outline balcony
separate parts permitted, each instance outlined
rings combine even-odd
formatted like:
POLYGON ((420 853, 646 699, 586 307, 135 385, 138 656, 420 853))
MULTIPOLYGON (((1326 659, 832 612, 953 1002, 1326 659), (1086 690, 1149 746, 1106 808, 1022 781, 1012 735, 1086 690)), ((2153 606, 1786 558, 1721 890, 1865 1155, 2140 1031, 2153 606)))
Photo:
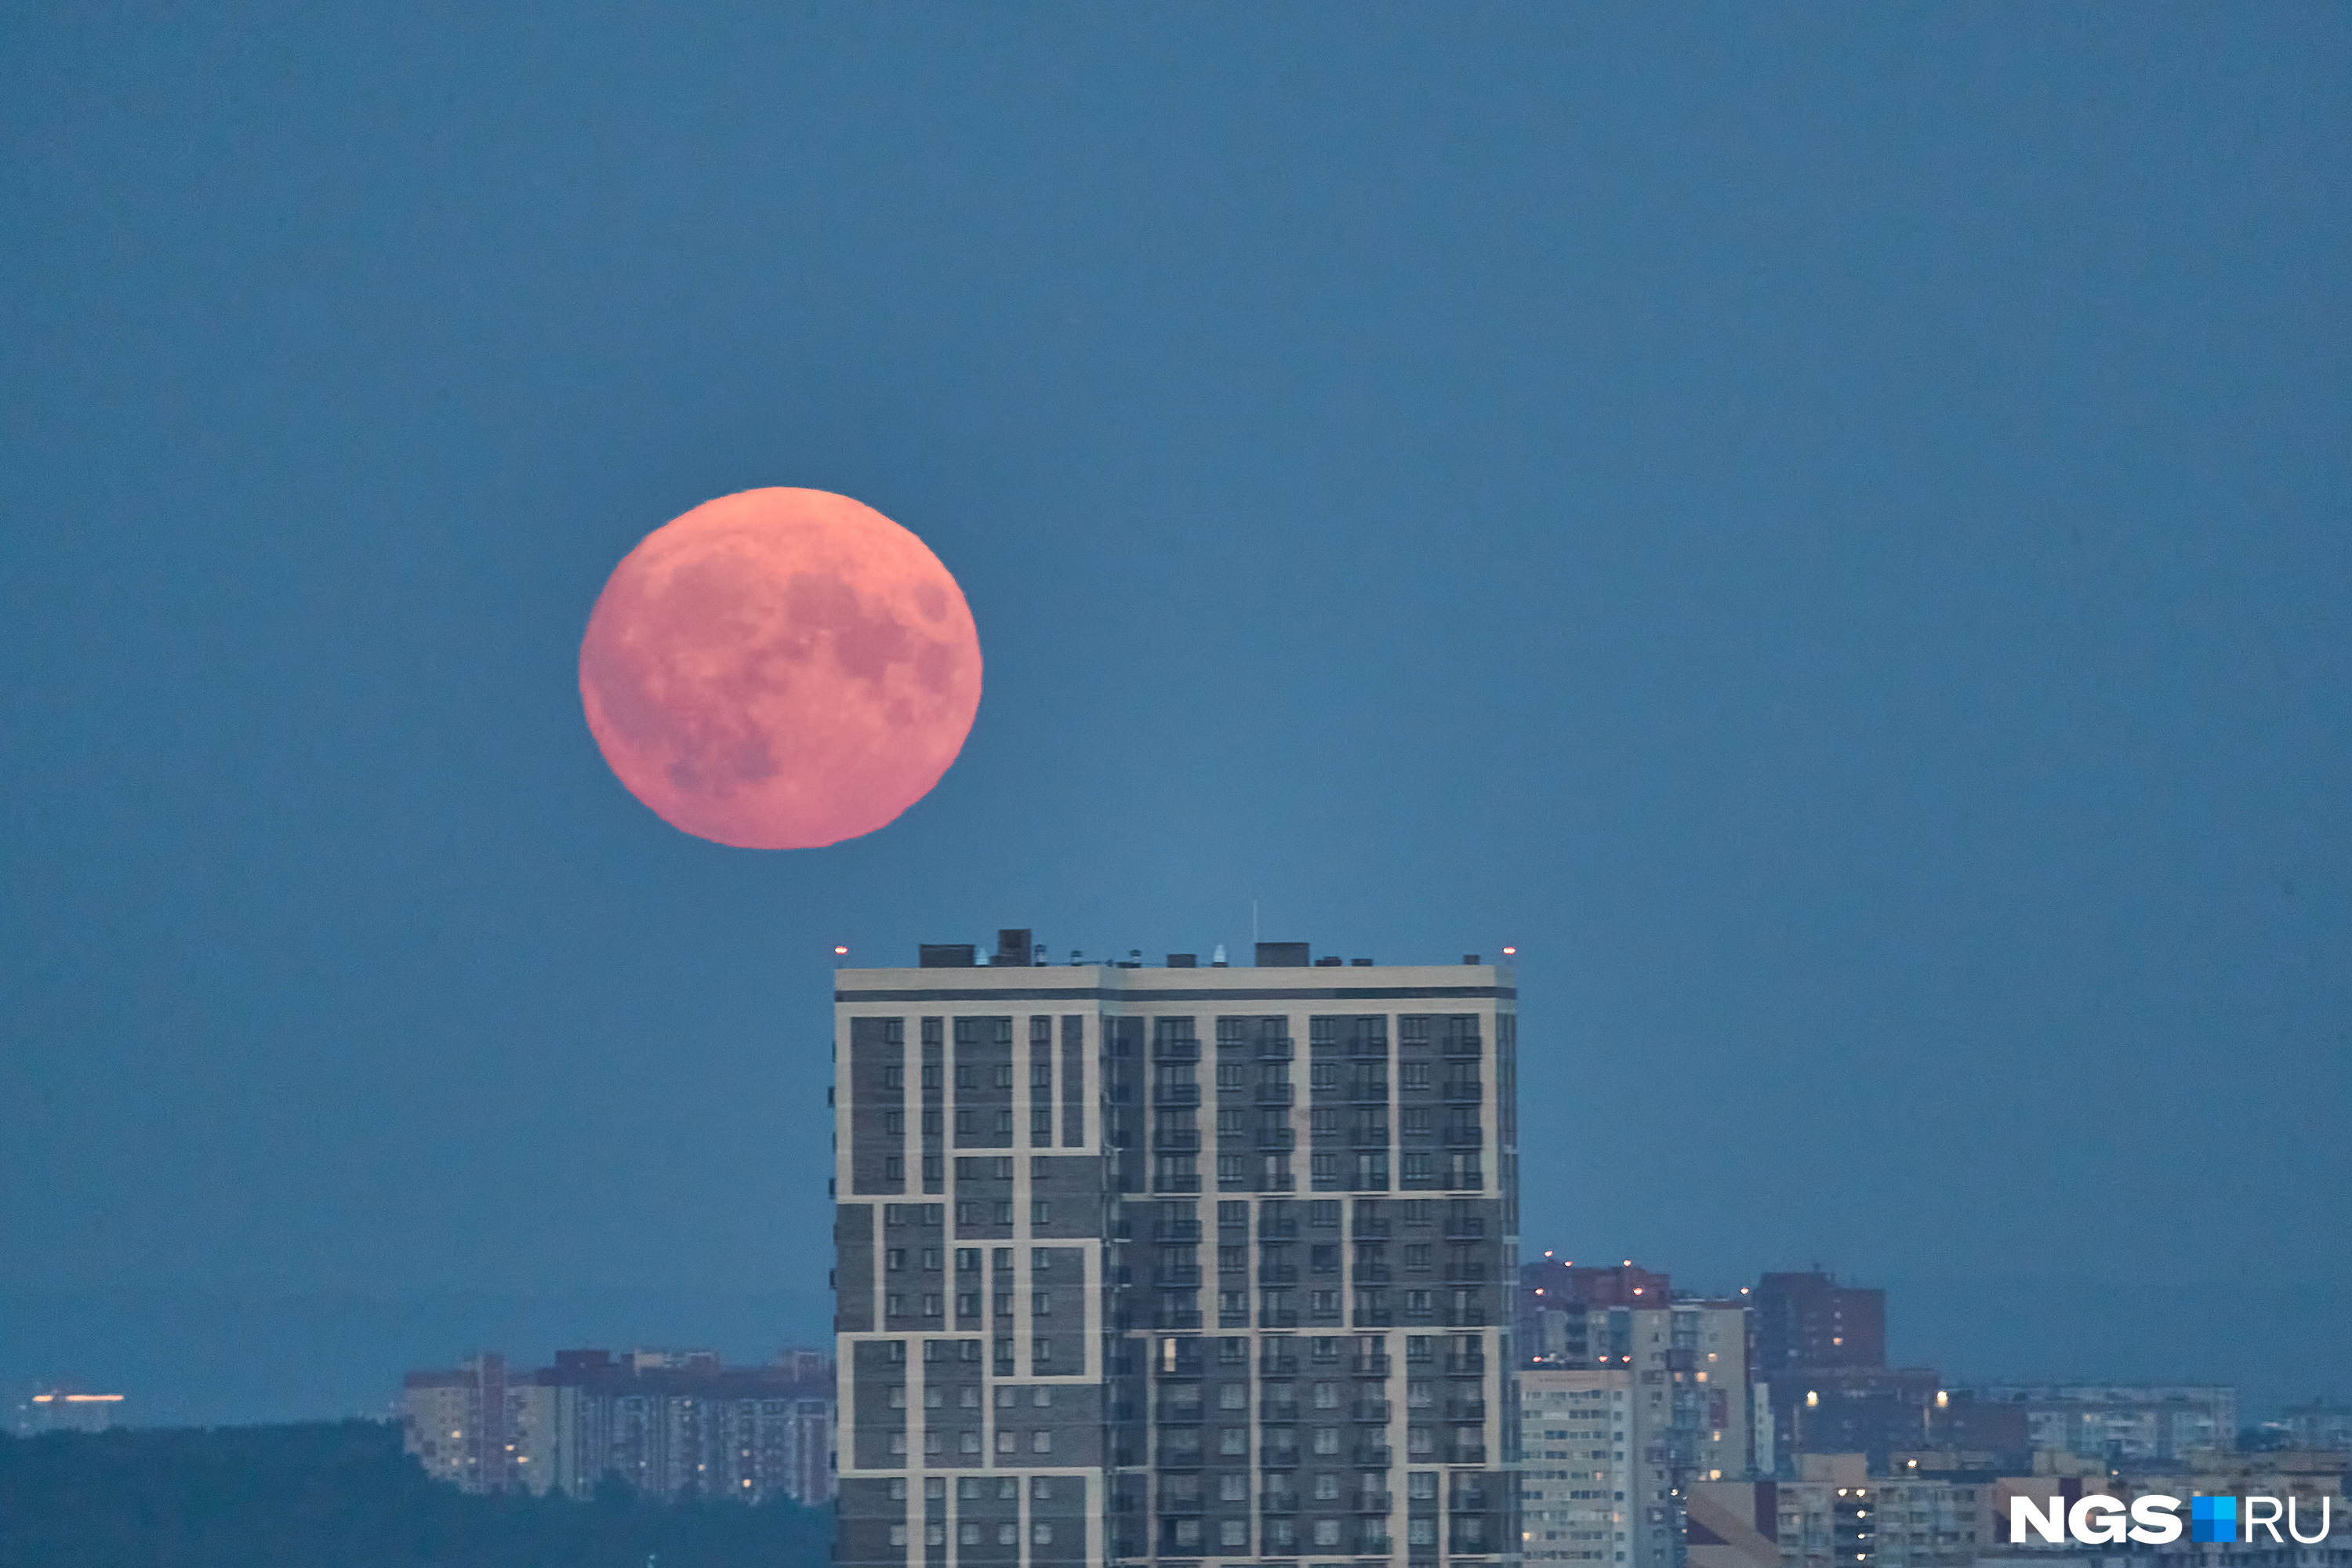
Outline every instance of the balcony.
POLYGON ((1486 1220, 1480 1215, 1449 1215, 1444 1224, 1444 1234, 1449 1238, 1475 1238, 1486 1235, 1486 1220))
MULTIPOLYGON (((1261 1409, 1260 1418, 1262 1422, 1272 1424, 1292 1424, 1298 1419, 1296 1401, 1265 1402, 1261 1409)), ((1279 1385, 1287 1389, 1289 1384, 1279 1385)))
POLYGON ((1391 1508, 1391 1495, 1385 1490, 1376 1491, 1359 1491, 1353 1501, 1354 1510, 1360 1513, 1374 1514, 1387 1514, 1391 1508))
POLYGON ((1385 1079, 1372 1081, 1350 1083, 1347 1097, 1350 1102, 1361 1104, 1386 1104, 1389 1099, 1389 1089, 1385 1079))
POLYGON ((1157 1419, 1161 1425, 1191 1425, 1199 1423, 1202 1418, 1202 1406, 1197 1403, 1182 1405, 1161 1405, 1156 1412, 1157 1419))
POLYGON ((1486 1402, 1483 1398, 1449 1401, 1447 1407, 1446 1419, 1458 1422, 1483 1422, 1487 1413, 1486 1402))
POLYGON ((1153 1237, 1160 1241, 1200 1241, 1203 1228, 1198 1220, 1186 1221, 1163 1221, 1155 1223, 1152 1228, 1153 1237))
POLYGON ((1255 1147, 1262 1150, 1292 1150, 1297 1146, 1295 1131, 1287 1127, 1273 1129, 1257 1129, 1254 1140, 1255 1147))
POLYGON ((1297 1233, 1297 1221, 1294 1218, 1276 1218, 1265 1217, 1262 1214, 1259 1227, 1260 1239, 1277 1239, 1295 1238, 1297 1233))
POLYGON ((1270 1329, 1291 1329, 1298 1326, 1299 1315, 1296 1310, 1269 1309, 1260 1311, 1259 1327, 1270 1329))
POLYGON ((1483 1083, 1477 1076, 1448 1078, 1442 1090, 1444 1100, 1449 1102, 1478 1101, 1483 1098, 1483 1083))
POLYGON ((1156 1107, 1170 1108, 1195 1107, 1201 1103, 1201 1089, 1199 1084, 1166 1084, 1155 1086, 1152 1100, 1156 1107))
POLYGON ((1360 1446, 1353 1451, 1352 1461, 1356 1468, 1386 1469, 1392 1464, 1393 1450, 1385 1444, 1360 1446))
POLYGON ((1201 1057, 1200 1042, 1194 1038, 1157 1039, 1152 1043, 1151 1060, 1162 1062, 1197 1062, 1201 1057))
POLYGON ((1477 1058, 1482 1053, 1482 1039, 1475 1035, 1465 1037, 1448 1039, 1443 1042, 1441 1049, 1443 1056, 1451 1058, 1477 1058))
POLYGON ((1447 1372, 1453 1375, 1483 1375, 1486 1369, 1487 1357, 1481 1352, 1450 1353, 1445 1359, 1447 1372))
POLYGON ((1361 1401, 1352 1408, 1349 1418, 1358 1423, 1374 1425, 1386 1425, 1391 1418, 1391 1405, 1386 1399, 1361 1401))
POLYGON ((1295 1354, 1279 1356, 1268 1355, 1263 1356, 1258 1367, 1262 1374, 1271 1376, 1294 1376, 1297 1374, 1298 1365, 1295 1354))
POLYGON ((1483 1147, 1483 1130, 1475 1123, 1467 1125, 1450 1125, 1444 1131, 1444 1145, 1449 1148, 1465 1149, 1477 1149, 1483 1147))
POLYGON ((1155 1174, 1152 1184, 1152 1192, 1160 1194, 1199 1194, 1202 1189, 1201 1178, 1196 1174, 1188 1176, 1181 1175, 1155 1174))
POLYGON ((1389 1237, 1391 1233, 1391 1222, 1384 1218, 1358 1218, 1353 1223, 1350 1233, 1355 1238, 1363 1239, 1389 1237))
POLYGON ((1456 1310, 1449 1310, 1439 1314, 1439 1322, 1444 1326, 1456 1328, 1486 1326, 1487 1316, 1483 1307, 1475 1305, 1456 1310))
POLYGON ((1396 1326, 1393 1312, 1387 1307, 1359 1308, 1353 1315, 1353 1326, 1360 1328, 1383 1328, 1396 1326))
POLYGON ((1154 1270, 1155 1284, 1160 1288, 1198 1288, 1202 1282, 1202 1269, 1196 1265, 1163 1265, 1154 1270))
MULTIPOLYGON (((1391 1358, 1386 1352, 1375 1352, 1370 1354, 1358 1354, 1350 1358, 1350 1371, 1355 1375, 1385 1377, 1391 1371, 1391 1358)), ((1483 1370, 1483 1356, 1480 1364, 1483 1370)))
POLYGON ((1392 1272, 1387 1264, 1366 1264, 1359 1263, 1353 1272, 1353 1279, 1358 1284, 1384 1283, 1391 1281, 1392 1272))
POLYGON ((1289 1060, 1295 1058, 1295 1042, 1287 1037, 1260 1039, 1254 1047, 1253 1054, 1258 1059, 1289 1060))
POLYGON ((1152 1314, 1152 1326, 1157 1329, 1200 1329, 1202 1325, 1201 1313, 1198 1310, 1171 1311, 1159 1310, 1152 1314))
POLYGON ((1271 1470, 1297 1468, 1299 1463, 1298 1449, 1294 1446, 1279 1447, 1265 1447, 1261 1449, 1259 1463, 1262 1468, 1271 1470))
POLYGON ((1482 1283, 1487 1279, 1489 1272, 1487 1265, 1478 1262, 1449 1261, 1444 1271, 1444 1282, 1465 1284, 1482 1283))
POLYGON ((1356 1148, 1386 1150, 1389 1142, 1387 1129, 1383 1126, 1374 1127, 1357 1127, 1350 1130, 1349 1145, 1356 1148))
POLYGON ((1285 1513, 1297 1511, 1298 1508, 1298 1498, 1295 1489, 1270 1489, 1262 1493, 1260 1506, 1263 1511, 1271 1513, 1279 1512, 1285 1513))
POLYGON ((1201 1147, 1201 1135, 1197 1130, 1160 1130, 1154 1132, 1152 1147, 1155 1152, 1197 1152, 1201 1147))
POLYGON ((1295 1086, 1286 1084, 1257 1085, 1253 1093, 1254 1102, 1258 1105, 1287 1107, 1295 1103, 1295 1086))

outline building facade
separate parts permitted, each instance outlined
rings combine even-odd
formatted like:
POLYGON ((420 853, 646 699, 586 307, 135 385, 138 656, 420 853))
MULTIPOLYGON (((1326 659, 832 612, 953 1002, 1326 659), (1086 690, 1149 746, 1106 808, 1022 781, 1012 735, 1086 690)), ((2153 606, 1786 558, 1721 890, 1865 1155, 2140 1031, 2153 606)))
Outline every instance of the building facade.
POLYGON ((1880 1289, 1840 1285, 1832 1275, 1817 1268, 1801 1272, 1764 1272, 1752 1294, 1756 1315, 1757 1359, 1759 1371, 1769 1375, 1793 1369, 1876 1368, 1886 1365, 1885 1292, 1880 1289))
POLYGON ((2236 1448, 2238 1427, 2236 1390, 2227 1385, 2041 1384, 1977 1384, 1959 1392, 1969 1404, 1995 1410, 2022 1411, 2028 1447, 2133 1467, 2167 1463, 2200 1452, 2228 1452, 2236 1448))
POLYGON ((837 1352, 844 1374, 838 1560, 860 1568, 1235 1562, 1483 1565, 1517 1557, 1511 1330, 1516 1270, 1516 988, 1508 968, 1310 960, 1306 944, 1260 944, 1255 965, 1035 964, 1028 931, 1006 931, 988 965, 969 948, 927 947, 918 968, 839 971, 835 1033, 837 1352))
MULTIPOLYGON (((1580 1358, 1563 1349, 1522 1359, 1521 1385, 1523 1532, 1530 1557, 1646 1568, 1678 1568, 1683 1560, 1685 1500, 1696 1481, 1748 1479, 1758 1472, 1756 1391, 1748 1384, 1748 1316, 1743 1303, 1700 1300, 1631 1308, 1599 1304, 1563 1312, 1546 1308, 1531 1315, 1561 1344, 1587 1343, 1592 1353, 1580 1358)), ((1654 1286, 1644 1284, 1635 1300, 1649 1300, 1654 1286)))
POLYGON ((772 1366, 727 1368, 714 1352, 560 1351, 551 1368, 510 1370, 499 1354, 473 1357, 457 1369, 410 1373, 404 1381, 404 1447, 434 1477, 470 1492, 556 1492, 583 1500, 610 1483, 668 1501, 700 1496, 761 1502, 781 1498, 814 1505, 833 1496, 832 1445, 835 1408, 832 1365, 821 1352, 787 1350, 772 1366))

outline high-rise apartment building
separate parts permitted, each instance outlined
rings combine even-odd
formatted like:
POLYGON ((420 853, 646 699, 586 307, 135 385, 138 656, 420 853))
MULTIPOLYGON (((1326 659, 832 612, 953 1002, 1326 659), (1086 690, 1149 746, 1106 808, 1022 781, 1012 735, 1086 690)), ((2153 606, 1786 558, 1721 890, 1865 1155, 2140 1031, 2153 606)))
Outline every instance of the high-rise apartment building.
POLYGON ((1756 1402, 1748 1379, 1748 1316, 1741 1301, 1666 1301, 1654 1275, 1630 1286, 1622 1269, 1611 1269, 1587 1292, 1584 1281, 1546 1276, 1545 1299, 1594 1297, 1593 1304, 1563 1310, 1548 1306, 1522 1313, 1549 1334, 1552 1349, 1521 1358, 1523 1524, 1529 1560, 1602 1563, 1632 1568, 1679 1568, 1683 1559, 1685 1506, 1696 1481, 1748 1478, 1758 1469, 1756 1402), (1603 1304, 1617 1298, 1659 1304, 1630 1307, 1603 1304), (1582 1343, 1591 1353, 1568 1352, 1565 1342, 1582 1343))
POLYGON ((1225 1562, 1495 1565, 1517 1556, 1511 1333, 1516 1268, 1515 981, 1508 967, 1310 960, 1306 944, 1261 943, 1250 970, 1194 963, 1038 965, 1028 931, 1006 931, 987 965, 970 948, 926 947, 916 969, 842 969, 835 979, 836 1282, 842 1394, 839 1560, 846 1568, 996 1568, 1225 1562))
POLYGON ((1815 1269, 1801 1272, 1768 1272, 1762 1275, 1752 1297, 1756 1316, 1757 1360, 1759 1370, 1768 1377, 1792 1369, 1885 1367, 1885 1290, 1878 1289, 1840 1285, 1831 1274, 1815 1269))

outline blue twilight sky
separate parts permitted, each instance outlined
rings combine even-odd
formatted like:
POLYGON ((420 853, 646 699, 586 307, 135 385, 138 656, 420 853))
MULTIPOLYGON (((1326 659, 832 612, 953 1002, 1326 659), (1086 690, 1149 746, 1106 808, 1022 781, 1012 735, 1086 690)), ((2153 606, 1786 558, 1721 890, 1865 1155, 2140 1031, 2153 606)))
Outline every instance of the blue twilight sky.
POLYGON ((616 1300, 746 1300, 743 1353, 823 1326, 829 946, 879 963, 1031 924, 1060 956, 1244 944, 1255 899, 1267 934, 1393 962, 1521 948, 1526 1245, 1642 1260, 1708 1285, 1811 1261, 1893 1286, 1897 1351, 1969 1374, 2226 1376, 2280 1397, 2352 1387, 2331 1323, 2351 1310, 2352 1062, 2352 14, 2339 6, 248 5, 36 7, 0 48, 0 803, 1 1378, 113 1378, 184 1419, 232 1410, 165 1385, 226 1352, 198 1320, 335 1340, 270 1410, 326 1407, 423 1358, 605 1334, 694 1341, 739 1330, 616 1300), (676 834, 619 789, 586 734, 574 689, 577 640, 604 577, 642 534, 709 496, 769 483, 843 490, 920 532, 966 586, 988 657, 988 690, 962 761, 895 826, 824 852, 735 852, 676 834), (454 1316, 396 1352, 306 1300, 440 1302, 454 1316), (557 1301, 528 1327, 447 1302, 557 1301))

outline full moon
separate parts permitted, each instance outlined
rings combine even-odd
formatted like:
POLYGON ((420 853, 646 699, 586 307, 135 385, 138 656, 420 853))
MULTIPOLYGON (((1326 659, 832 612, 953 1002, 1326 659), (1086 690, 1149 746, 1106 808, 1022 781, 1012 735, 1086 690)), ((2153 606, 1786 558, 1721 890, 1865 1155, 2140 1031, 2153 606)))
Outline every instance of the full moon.
POLYGON ((580 689, 589 727, 613 772, 641 803, 681 831, 741 848, 825 847, 885 826, 931 789, 958 755, 977 711, 983 671, 975 625, 956 580, 917 535, 855 500, 823 491, 774 487, 730 495, 697 507, 648 535, 614 570, 593 609, 580 655, 580 689))

